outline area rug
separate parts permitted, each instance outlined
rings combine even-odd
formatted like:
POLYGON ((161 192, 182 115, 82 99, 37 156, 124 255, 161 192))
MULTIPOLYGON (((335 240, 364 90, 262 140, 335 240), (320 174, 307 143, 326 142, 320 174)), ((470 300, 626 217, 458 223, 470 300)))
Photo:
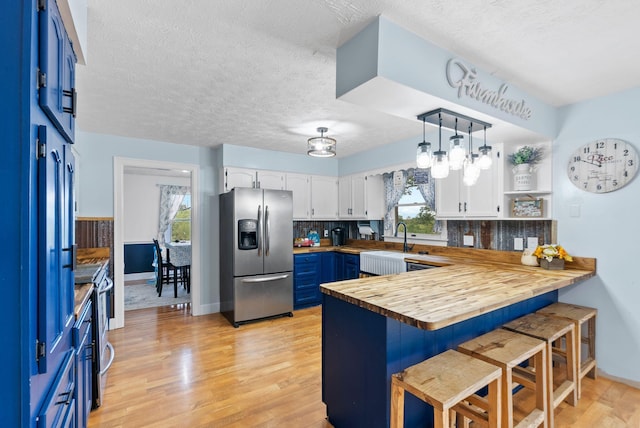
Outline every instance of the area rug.
POLYGON ((126 284, 124 288, 125 298, 125 311, 153 307, 166 306, 187 303, 191 300, 190 296, 183 287, 182 284, 178 284, 178 297, 174 298, 173 284, 167 285, 166 283, 163 288, 162 296, 158 297, 155 285, 155 280, 151 280, 141 283, 126 284))

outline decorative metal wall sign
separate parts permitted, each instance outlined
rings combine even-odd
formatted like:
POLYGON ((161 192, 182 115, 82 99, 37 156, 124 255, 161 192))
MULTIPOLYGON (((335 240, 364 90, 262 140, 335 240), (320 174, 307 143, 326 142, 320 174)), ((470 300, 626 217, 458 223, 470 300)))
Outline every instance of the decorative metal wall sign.
POLYGON ((463 95, 481 102, 499 110, 518 117, 527 121, 532 116, 532 112, 531 108, 527 106, 524 99, 518 100, 507 98, 505 95, 508 89, 508 85, 504 83, 496 90, 490 90, 483 87, 481 82, 477 80, 477 72, 475 68, 466 64, 460 58, 452 58, 447 62, 446 69, 446 77, 448 82, 451 87, 458 90, 458 98, 462 98, 463 95))

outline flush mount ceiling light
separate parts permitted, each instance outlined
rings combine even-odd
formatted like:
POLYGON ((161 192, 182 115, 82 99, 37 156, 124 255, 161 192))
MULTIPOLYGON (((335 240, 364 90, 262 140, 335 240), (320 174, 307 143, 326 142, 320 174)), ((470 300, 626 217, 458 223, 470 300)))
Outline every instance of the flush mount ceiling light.
POLYGON ((431 142, 426 142, 425 135, 425 127, 427 121, 423 120, 423 141, 418 144, 417 150, 416 161, 417 167, 423 169, 430 168, 432 163, 432 159, 431 142))
POLYGON ((323 135, 329 130, 325 127, 318 127, 317 130, 321 135, 318 137, 313 137, 308 139, 308 150, 307 154, 314 157, 332 157, 336 155, 336 145, 337 141, 333 138, 327 137, 323 135))
MULTIPOLYGON (((426 121, 439 127, 439 143, 438 150, 433 152, 431 158, 431 176, 434 178, 444 178, 448 176, 450 170, 456 170, 464 167, 466 161, 469 165, 469 174, 474 171, 480 168, 480 165, 487 165, 480 162, 481 156, 473 153, 471 144, 469 150, 470 155, 466 155, 466 151, 462 143, 463 137, 457 133, 458 125, 463 129, 467 128, 469 132, 469 137, 471 140, 471 133, 483 129, 485 130, 485 145, 479 148, 481 154, 490 153, 491 147, 486 145, 486 129, 491 127, 491 124, 456 113, 446 109, 440 108, 422 114, 416 117, 423 122, 423 128, 426 121), (454 130, 454 136, 450 138, 451 147, 451 151, 448 157, 446 151, 442 150, 442 127, 454 130)), ((420 143, 418 146, 418 151, 416 161, 426 150, 426 146, 423 150, 420 143)), ((469 183, 471 180, 472 175, 469 175, 469 183)), ((423 136, 423 142, 426 143, 423 136)))

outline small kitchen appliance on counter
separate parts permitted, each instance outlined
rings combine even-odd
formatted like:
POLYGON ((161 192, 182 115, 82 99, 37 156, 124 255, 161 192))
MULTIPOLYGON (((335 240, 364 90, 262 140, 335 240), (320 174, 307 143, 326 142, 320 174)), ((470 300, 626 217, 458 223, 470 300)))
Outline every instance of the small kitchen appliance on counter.
POLYGON ((336 227, 331 230, 332 236, 332 245, 335 246, 341 246, 346 244, 346 229, 342 227, 336 227))

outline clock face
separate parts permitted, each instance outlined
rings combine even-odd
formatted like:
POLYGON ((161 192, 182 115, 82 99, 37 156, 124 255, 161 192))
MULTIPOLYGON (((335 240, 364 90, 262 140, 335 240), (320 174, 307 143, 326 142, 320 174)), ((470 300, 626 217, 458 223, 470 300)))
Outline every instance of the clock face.
POLYGON ((567 172, 570 180, 575 186, 583 190, 595 193, 604 193, 614 191, 623 187, 631 180, 637 171, 638 158, 635 150, 631 144, 623 140, 617 139, 599 139, 581 147, 572 154, 569 160, 567 172))

